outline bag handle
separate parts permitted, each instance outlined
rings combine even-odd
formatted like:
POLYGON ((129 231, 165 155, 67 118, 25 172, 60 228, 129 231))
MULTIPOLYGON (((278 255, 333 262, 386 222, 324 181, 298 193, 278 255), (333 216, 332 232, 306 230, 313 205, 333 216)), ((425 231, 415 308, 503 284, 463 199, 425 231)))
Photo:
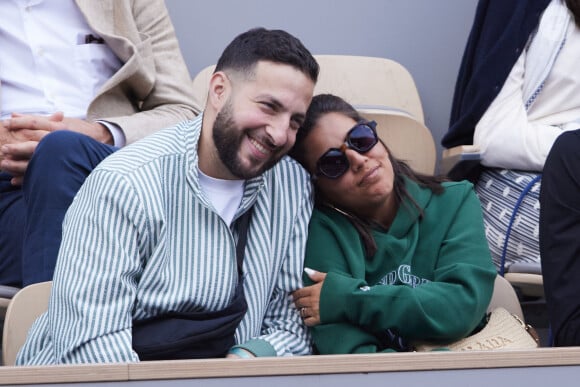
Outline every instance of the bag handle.
POLYGON ((505 264, 507 252, 508 244, 511 233, 512 227, 516 216, 520 206, 526 195, 532 188, 536 182, 540 180, 542 175, 538 174, 526 185, 522 191, 519 196, 512 212, 506 232, 506 235, 503 246, 500 261, 499 275, 503 277, 505 273, 505 264))

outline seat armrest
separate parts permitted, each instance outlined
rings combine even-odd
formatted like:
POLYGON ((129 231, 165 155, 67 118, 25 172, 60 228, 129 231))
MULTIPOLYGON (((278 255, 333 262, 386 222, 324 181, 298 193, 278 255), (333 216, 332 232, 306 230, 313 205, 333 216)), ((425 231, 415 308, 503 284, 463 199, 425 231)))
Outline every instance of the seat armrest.
POLYGON ((452 168, 457 164, 462 161, 468 161, 481 160, 480 148, 476 145, 461 145, 443 150, 442 155, 440 166, 440 174, 447 175, 452 168))
POLYGON ((519 273, 513 273, 507 272, 504 276, 510 283, 514 288, 518 288, 523 296, 527 296, 540 298, 544 297, 543 278, 541 274, 519 273))
POLYGON ((543 281, 541 263, 539 262, 516 262, 509 265, 505 274, 505 278, 515 287, 520 289, 521 294, 525 296, 540 297, 544 297, 543 281))
POLYGON ((538 274, 542 275, 542 268, 540 262, 515 262, 511 264, 507 267, 507 272, 512 273, 519 273, 538 274))
POLYGON ((12 299, 11 298, 21 289, 19 288, 9 286, 1 285, 0 285, 0 298, 12 299))

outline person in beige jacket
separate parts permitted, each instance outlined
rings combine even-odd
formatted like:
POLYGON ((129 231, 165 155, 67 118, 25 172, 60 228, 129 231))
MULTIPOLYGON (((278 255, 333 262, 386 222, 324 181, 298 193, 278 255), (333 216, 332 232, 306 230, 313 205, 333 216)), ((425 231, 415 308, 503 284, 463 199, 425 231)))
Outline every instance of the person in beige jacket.
POLYGON ((51 279, 60 243, 62 219, 75 194, 93 168, 110 153, 157 130, 194 117, 201 110, 194 103, 190 76, 184 62, 166 6, 162 0, 105 0, 101 1, 77 0, 38 0, 30 2, 9 0, 0 2, 0 45, 5 53, 0 59, 0 285, 22 286, 51 279))

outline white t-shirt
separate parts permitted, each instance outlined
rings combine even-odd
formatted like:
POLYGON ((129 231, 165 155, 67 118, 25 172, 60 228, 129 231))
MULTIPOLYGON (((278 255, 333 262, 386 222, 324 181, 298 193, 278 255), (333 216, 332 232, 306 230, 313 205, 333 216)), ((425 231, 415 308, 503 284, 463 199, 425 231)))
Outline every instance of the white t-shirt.
POLYGON ((208 176, 198 169, 199 180, 203 191, 209 199, 216 211, 225 222, 230 225, 241 202, 243 195, 245 180, 230 180, 218 179, 208 176))

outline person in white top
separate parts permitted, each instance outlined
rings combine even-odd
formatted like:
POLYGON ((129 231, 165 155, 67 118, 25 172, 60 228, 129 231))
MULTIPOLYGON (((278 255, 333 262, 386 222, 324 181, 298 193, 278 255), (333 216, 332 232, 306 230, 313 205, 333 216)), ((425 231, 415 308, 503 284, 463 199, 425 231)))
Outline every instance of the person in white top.
POLYGON ((0 61, 0 285, 22 286, 51 279, 60 242, 61 224, 65 212, 84 179, 101 160, 114 151, 157 130, 194 117, 201 110, 194 104, 189 73, 185 64, 166 8, 162 0, 151 0, 137 2, 108 0, 96 2, 65 0, 8 0, 0 2, 0 46, 3 52, 0 61))
MULTIPOLYGON (((532 32, 523 50, 519 54, 502 87, 476 123, 472 142, 480 148, 482 170, 477 179, 476 190, 482 203, 487 236, 493 259, 500 273, 515 268, 515 263, 540 269, 539 232, 539 196, 542 170, 548 153, 557 137, 565 131, 580 128, 580 74, 577 69, 580 58, 580 29, 575 20, 580 14, 578 1, 551 0, 545 5, 537 26, 532 32)), ((511 8, 523 20, 521 9, 527 5, 504 3, 500 6, 492 1, 486 1, 490 16, 492 7, 511 8)), ((537 10, 526 13, 531 17, 537 10)))
POLYGON ((580 76, 577 71, 580 60, 580 29, 574 22, 573 16, 561 0, 555 0, 548 6, 540 22, 538 30, 527 48, 520 56, 512 69, 501 90, 475 127, 474 142, 479 146, 482 157, 482 164, 488 167, 540 172, 544 165, 547 155, 555 140, 564 130, 577 129, 580 124, 580 76))

